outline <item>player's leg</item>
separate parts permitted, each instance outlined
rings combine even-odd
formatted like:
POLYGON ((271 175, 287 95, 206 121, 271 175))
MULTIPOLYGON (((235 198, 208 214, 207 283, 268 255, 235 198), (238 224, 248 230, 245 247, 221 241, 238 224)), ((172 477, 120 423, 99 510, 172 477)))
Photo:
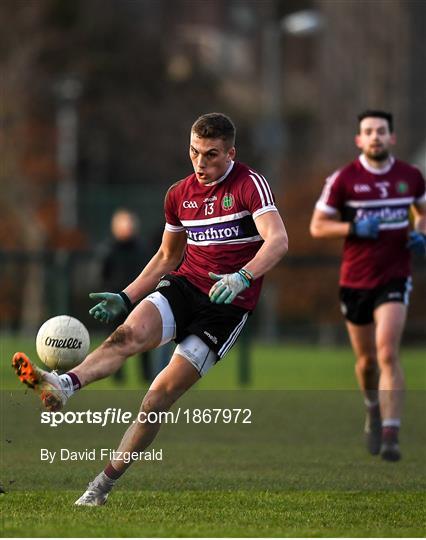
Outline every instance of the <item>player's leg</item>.
POLYGON ((13 359, 13 365, 21 381, 29 386, 39 393, 43 402, 48 409, 53 411, 62 408, 70 396, 78 389, 92 382, 106 377, 117 371, 129 356, 158 346, 162 338, 162 319, 158 308, 148 300, 144 300, 133 310, 124 323, 117 328, 100 346, 88 355, 82 363, 64 375, 49 373, 33 365, 23 353, 16 353, 13 359))
MULTIPOLYGON (((144 418, 152 412, 157 413, 169 410, 172 405, 216 363, 217 355, 198 336, 190 335, 177 346, 170 362, 155 378, 143 400, 140 410, 144 418)), ((153 423, 145 422, 134 422, 126 432, 117 451, 122 452, 143 451, 153 440, 160 429, 161 424, 157 422, 153 423)), ((112 468, 120 475, 131 465, 120 460, 111 460, 112 468)))
POLYGON ((83 362, 71 370, 78 378, 83 386, 110 375, 120 368, 129 356, 157 347, 161 341, 162 333, 162 319, 157 307, 145 299, 130 313, 125 322, 116 329, 100 346, 87 356, 83 362))
MULTIPOLYGON (((140 419, 145 419, 150 412, 157 413, 168 410, 176 400, 206 373, 216 362, 219 356, 197 336, 190 335, 178 345, 170 362, 157 376, 153 382, 142 403, 140 411, 140 419)), ((139 452, 144 450, 154 439, 160 429, 161 423, 141 422, 137 421, 128 428, 123 437, 118 448, 117 459, 113 459, 99 475, 90 484, 85 493, 74 504, 88 506, 104 504, 117 479, 127 470, 131 463, 125 463, 120 457, 120 452, 139 452)))
POLYGON ((407 306, 401 302, 390 302, 379 305, 375 310, 376 330, 376 344, 378 361, 380 369, 379 389, 383 431, 383 440, 381 453, 383 458, 392 461, 400 460, 400 453, 398 445, 398 433, 400 425, 403 404, 404 378, 400 360, 400 345, 407 314, 407 306))
POLYGON ((356 358, 355 369, 356 377, 360 388, 363 394, 366 407, 366 417, 364 430, 366 443, 368 451, 373 455, 377 455, 380 451, 381 441, 381 421, 378 396, 378 388, 379 374, 376 356, 375 335, 375 329, 373 323, 365 325, 357 325, 348 321, 347 320, 346 324, 352 347, 356 358))
MULTIPOLYGON (((182 395, 199 380, 200 376, 198 372, 192 364, 186 359, 180 355, 175 353, 167 367, 156 377, 149 389, 142 402, 140 409, 140 421, 137 421, 128 428, 122 439, 118 448, 118 452, 123 452, 142 451, 149 446, 157 434, 161 426, 161 422, 151 422, 145 421, 151 412, 155 418, 159 412, 160 413, 168 410, 178 399, 182 395)), ((110 462, 115 471, 120 475, 131 465, 122 460, 118 459, 110 462)))
MULTIPOLYGON (((193 385, 199 380, 201 371, 183 356, 175 352, 170 362, 157 376, 143 399, 139 413, 138 420, 127 429, 120 443, 116 454, 117 458, 111 460, 104 470, 91 482, 83 495, 74 504, 81 506, 97 506, 105 503, 110 492, 116 482, 132 463, 119 458, 125 452, 140 452, 146 449, 152 442, 156 436, 161 426, 157 415, 164 411, 168 411, 175 401, 193 385), (149 415, 154 412, 154 417, 149 415)), ((215 353, 209 352, 208 347, 203 344, 207 352, 206 356, 209 357, 209 366, 213 365, 217 357, 215 353)), ((201 365, 201 361, 197 362, 201 365)))
POLYGON ((355 369, 355 374, 360 388, 367 402, 374 403, 378 403, 378 389, 379 373, 376 355, 375 336, 375 330, 374 323, 366 325, 357 325, 347 321, 346 325, 352 348, 356 358, 355 369))
MULTIPOLYGON (((220 359, 227 353, 237 339, 248 317, 248 313, 232 306, 212 306, 207 296, 200 293, 194 302, 196 306, 203 302, 208 307, 203 316, 195 318, 190 324, 184 323, 185 332, 189 334, 179 344, 170 363, 155 379, 143 401, 141 411, 147 414, 152 411, 159 412, 168 410, 173 403, 220 359), (214 346, 206 344, 200 335, 213 340, 214 346)), ((115 482, 130 465, 118 459, 110 462, 101 474, 97 476, 83 495, 75 504, 79 505, 99 505, 104 503, 115 482)), ((152 442, 160 427, 158 423, 154 424, 134 422, 126 432, 119 446, 119 452, 142 451, 152 442)), ((165 332, 165 325, 175 321, 170 305, 161 291, 155 300, 162 299, 162 303, 156 304, 163 319, 163 331, 162 344, 174 338, 175 334, 165 332)), ((187 319, 179 308, 184 305, 188 311, 191 306, 190 294, 176 301, 167 285, 165 294, 169 294, 178 318, 187 319)), ((178 321, 177 326, 182 328, 178 321)))

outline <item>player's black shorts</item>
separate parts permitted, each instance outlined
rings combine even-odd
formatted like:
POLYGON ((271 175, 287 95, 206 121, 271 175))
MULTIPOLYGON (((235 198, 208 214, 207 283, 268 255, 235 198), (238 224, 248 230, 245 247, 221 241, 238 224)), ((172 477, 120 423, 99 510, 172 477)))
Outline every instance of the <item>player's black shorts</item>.
POLYGON ((390 302, 401 302, 408 306, 409 300, 409 296, 412 289, 412 279, 409 277, 391 280, 387 284, 371 289, 361 289, 345 287, 340 287, 339 295, 341 308, 342 313, 347 320, 357 325, 365 325, 374 322, 374 312, 376 308, 382 304, 390 302))
POLYGON ((235 343, 251 312, 230 304, 215 304, 211 302, 207 294, 202 292, 188 281, 185 277, 168 274, 162 277, 156 289, 167 299, 173 312, 176 325, 176 335, 175 342, 179 343, 189 335, 196 335, 205 343, 221 358, 226 354, 235 343))

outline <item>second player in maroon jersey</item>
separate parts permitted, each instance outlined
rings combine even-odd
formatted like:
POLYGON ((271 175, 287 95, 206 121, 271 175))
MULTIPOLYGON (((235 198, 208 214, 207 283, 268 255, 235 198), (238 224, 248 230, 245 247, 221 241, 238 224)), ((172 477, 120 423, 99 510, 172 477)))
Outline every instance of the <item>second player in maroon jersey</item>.
POLYGON ((352 234, 346 235, 343 253, 340 282, 341 286, 370 289, 387 283, 392 279, 409 277, 411 273, 410 252, 407 244, 410 227, 409 212, 411 205, 420 205, 426 202, 424 179, 418 169, 391 156, 387 165, 382 169, 376 169, 369 164, 365 155, 361 154, 357 159, 329 177, 316 207, 320 211, 332 217, 339 214, 344 222, 356 222, 367 218, 376 217, 379 221, 378 238, 366 239, 352 234))
POLYGON ((411 251, 422 254, 426 253, 426 206, 425 183, 419 169, 395 158, 389 151, 396 141, 391 114, 383 111, 367 111, 359 115, 359 131, 355 138, 356 145, 362 152, 358 158, 329 177, 318 201, 311 222, 311 234, 318 238, 344 238, 343 256, 340 275, 340 304, 356 359, 355 371, 367 408, 365 434, 368 451, 374 455, 380 453, 384 460, 397 461, 401 456, 398 440, 402 411, 402 395, 404 388, 404 380, 399 359, 400 342, 405 323, 411 284, 411 251), (414 217, 414 228, 410 222, 410 211, 414 217))

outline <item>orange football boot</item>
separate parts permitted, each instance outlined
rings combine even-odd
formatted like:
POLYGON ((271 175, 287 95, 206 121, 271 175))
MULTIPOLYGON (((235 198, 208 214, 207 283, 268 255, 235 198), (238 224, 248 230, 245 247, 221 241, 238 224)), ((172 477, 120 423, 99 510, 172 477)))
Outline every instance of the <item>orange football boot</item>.
POLYGON ((12 365, 20 381, 39 394, 42 401, 46 408, 51 411, 56 411, 61 409, 65 404, 69 396, 60 379, 59 375, 55 372, 48 372, 39 368, 33 364, 25 353, 20 352, 16 352, 12 359, 12 365))

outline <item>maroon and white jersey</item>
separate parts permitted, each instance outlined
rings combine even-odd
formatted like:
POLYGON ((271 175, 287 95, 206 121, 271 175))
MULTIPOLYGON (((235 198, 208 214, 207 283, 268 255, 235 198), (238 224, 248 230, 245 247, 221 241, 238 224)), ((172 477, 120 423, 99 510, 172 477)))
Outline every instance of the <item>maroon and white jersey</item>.
POLYGON ((361 156, 328 178, 316 208, 331 215, 340 212, 343 221, 352 221, 374 215, 380 219, 380 230, 378 239, 363 239, 350 236, 345 239, 340 277, 340 285, 348 287, 370 289, 386 283, 395 278, 401 278, 410 276, 410 253, 406 246, 408 240, 409 222, 409 208, 411 204, 426 201, 425 182, 418 169, 402 161, 391 158, 389 166, 381 170, 371 168, 363 154, 361 156))
MULTIPOLYGON (((255 256, 263 241, 256 228, 254 219, 264 213, 277 210, 272 192, 265 178, 242 163, 233 161, 224 176, 218 180, 207 185, 201 185, 194 173, 178 182, 169 189, 165 202, 166 230, 172 232, 186 231, 187 243, 183 261, 175 274, 184 276, 201 291, 207 294, 214 283, 207 273, 225 274, 236 272, 255 256)), ((251 287, 242 291, 233 304, 248 310, 253 310, 258 300, 263 278, 258 278, 252 283, 251 287)))

